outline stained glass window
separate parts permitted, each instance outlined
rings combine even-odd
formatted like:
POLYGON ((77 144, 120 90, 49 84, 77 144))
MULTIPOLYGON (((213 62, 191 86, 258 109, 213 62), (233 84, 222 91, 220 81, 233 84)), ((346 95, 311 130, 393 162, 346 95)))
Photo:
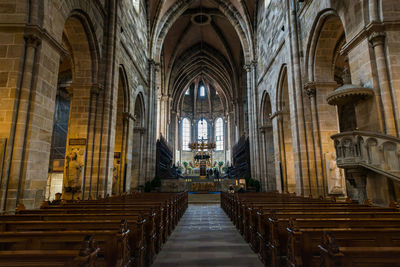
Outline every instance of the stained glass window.
POLYGON ((215 134, 216 146, 216 150, 223 150, 224 148, 224 122, 222 118, 218 118, 216 121, 215 126, 215 134))
POLYGON ((189 119, 185 118, 184 118, 182 122, 182 150, 188 151, 190 150, 189 145, 191 137, 191 124, 189 119))

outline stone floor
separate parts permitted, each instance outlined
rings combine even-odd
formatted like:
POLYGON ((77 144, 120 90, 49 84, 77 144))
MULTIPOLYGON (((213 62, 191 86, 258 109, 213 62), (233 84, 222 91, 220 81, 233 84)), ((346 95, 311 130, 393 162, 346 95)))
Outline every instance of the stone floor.
POLYGON ((218 204, 190 204, 189 207, 165 245, 152 266, 203 266, 263 266, 257 256, 243 239, 230 220, 218 204))

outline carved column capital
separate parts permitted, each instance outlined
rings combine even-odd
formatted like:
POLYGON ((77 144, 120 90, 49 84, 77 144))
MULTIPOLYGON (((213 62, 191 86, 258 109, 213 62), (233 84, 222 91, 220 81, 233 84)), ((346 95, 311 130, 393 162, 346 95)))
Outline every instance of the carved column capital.
POLYGON ((130 120, 136 121, 136 115, 128 112, 123 112, 123 118, 126 120, 132 119, 130 120))
POLYGON ((250 72, 252 68, 252 64, 245 64, 243 67, 246 72, 250 72))
POLYGON ((103 85, 98 83, 94 84, 93 84, 90 90, 91 93, 95 95, 99 95, 100 91, 104 90, 103 89, 103 85))
POLYGON ((284 118, 282 117, 287 113, 283 111, 277 111, 273 113, 268 117, 272 120, 276 118, 279 122, 280 121, 284 118))
POLYGON ((306 93, 309 98, 315 98, 316 92, 316 87, 315 82, 308 82, 304 85, 304 89, 306 93))
POLYGON ((150 59, 149 61, 148 59, 149 65, 155 72, 159 72, 160 70, 160 63, 159 63, 152 59, 150 59))
POLYGON ((42 41, 40 37, 39 36, 35 34, 29 33, 30 34, 25 34, 24 37, 26 43, 28 47, 31 47, 36 48, 40 46, 42 41))
POLYGON ((386 35, 386 33, 384 32, 375 32, 375 31, 370 34, 368 39, 372 46, 374 47, 379 45, 383 45, 385 41, 386 35))

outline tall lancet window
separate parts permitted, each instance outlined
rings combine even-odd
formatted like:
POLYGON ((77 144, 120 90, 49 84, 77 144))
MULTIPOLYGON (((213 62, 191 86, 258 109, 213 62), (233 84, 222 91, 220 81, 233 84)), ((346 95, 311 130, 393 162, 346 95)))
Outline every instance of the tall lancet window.
POLYGON ((201 140, 207 140, 208 138, 208 124, 206 120, 204 119, 200 119, 198 123, 198 139, 201 140))
POLYGON ((199 93, 200 97, 205 97, 206 95, 206 90, 204 86, 201 86, 199 90, 199 93))
POLYGON ((133 5, 135 9, 135 10, 138 14, 140 11, 140 0, 131 0, 133 1, 133 5))
POLYGON ((184 118, 182 122, 182 150, 187 151, 189 151, 190 150, 189 145, 191 137, 191 123, 189 119, 188 118, 184 118))
POLYGON ((216 121, 215 126, 215 134, 216 146, 216 150, 223 150, 224 148, 224 122, 222 118, 218 118, 216 121))

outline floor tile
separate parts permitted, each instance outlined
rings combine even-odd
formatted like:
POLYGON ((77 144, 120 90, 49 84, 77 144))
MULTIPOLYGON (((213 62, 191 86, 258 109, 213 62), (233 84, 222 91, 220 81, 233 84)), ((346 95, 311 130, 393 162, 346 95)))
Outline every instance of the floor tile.
POLYGON ((264 266, 256 255, 244 240, 225 213, 224 213, 219 204, 190 204, 185 214, 157 257, 152 266, 158 267, 179 266, 233 266, 264 266))

